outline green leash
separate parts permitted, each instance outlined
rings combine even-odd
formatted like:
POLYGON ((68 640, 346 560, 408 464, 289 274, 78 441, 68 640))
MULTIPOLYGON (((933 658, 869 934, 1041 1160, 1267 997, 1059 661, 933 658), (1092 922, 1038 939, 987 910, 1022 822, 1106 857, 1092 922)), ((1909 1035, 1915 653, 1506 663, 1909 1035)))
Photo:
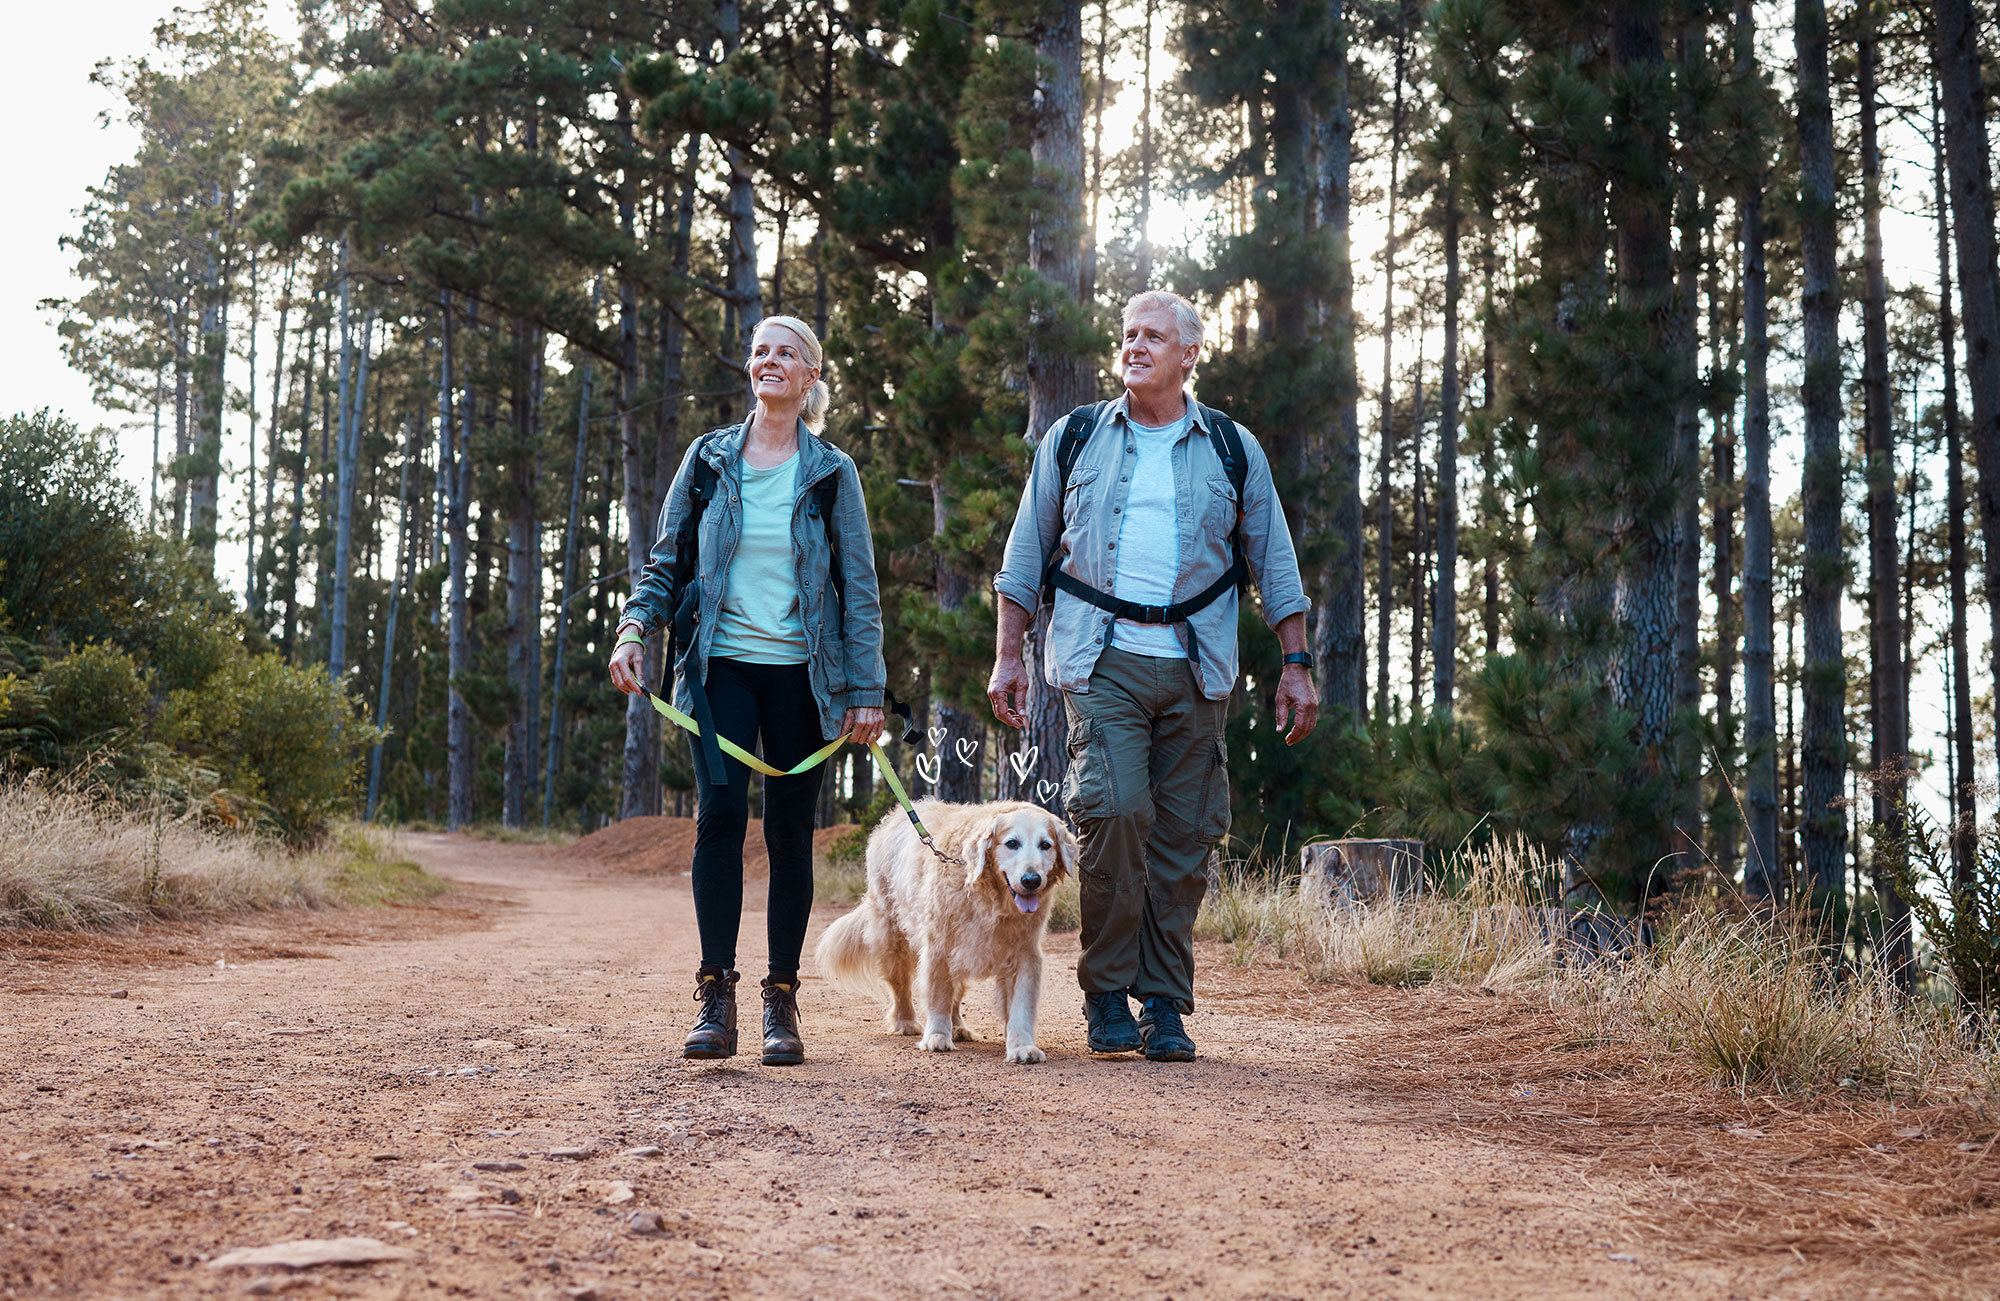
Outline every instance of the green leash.
MULTIPOLYGON (((722 751, 753 769, 768 776, 783 777, 802 774, 823 763, 841 749, 852 733, 845 733, 788 770, 775 767, 718 732, 715 739, 722 751)), ((962 859, 940 850, 918 816, 913 804, 879 742, 870 742, 869 748, 878 770, 883 776, 923 843, 943 862, 962 866, 962 859)), ((693 718, 648 690, 646 694, 654 710, 695 737, 703 736, 700 725, 693 718)))

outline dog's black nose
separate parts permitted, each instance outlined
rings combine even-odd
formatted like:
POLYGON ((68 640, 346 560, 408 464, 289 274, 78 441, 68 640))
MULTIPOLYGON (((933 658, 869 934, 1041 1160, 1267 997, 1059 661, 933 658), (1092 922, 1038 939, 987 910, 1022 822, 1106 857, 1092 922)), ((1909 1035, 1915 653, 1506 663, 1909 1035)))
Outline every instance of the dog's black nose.
POLYGON ((1022 890, 1030 892, 1038 890, 1043 882, 1043 877, 1039 873, 1031 871, 1023 874, 1020 879, 1022 890))

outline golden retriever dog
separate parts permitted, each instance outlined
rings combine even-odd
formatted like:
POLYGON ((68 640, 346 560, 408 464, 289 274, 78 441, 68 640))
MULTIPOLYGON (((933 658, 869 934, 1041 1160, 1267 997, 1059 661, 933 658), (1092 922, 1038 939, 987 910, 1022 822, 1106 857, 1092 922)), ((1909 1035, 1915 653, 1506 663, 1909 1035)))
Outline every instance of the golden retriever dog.
POLYGON ((894 1034, 919 1035, 912 983, 922 995, 924 1016, 917 1048, 928 1052, 951 1052, 955 1041, 973 1040, 960 1010, 970 980, 994 978, 1005 1031, 1006 1062, 1025 1064, 1046 1060, 1033 1040, 1043 962, 1042 941, 1048 917, 1043 905, 1058 881, 1075 869, 1076 841, 1061 820, 1037 805, 1015 801, 968 805, 925 800, 914 806, 941 851, 960 860, 961 867, 943 861, 922 843, 902 810, 891 810, 871 835, 866 849, 867 892, 857 908, 828 927, 815 950, 822 974, 839 982, 871 984, 876 977, 888 985, 887 1029, 894 1034))

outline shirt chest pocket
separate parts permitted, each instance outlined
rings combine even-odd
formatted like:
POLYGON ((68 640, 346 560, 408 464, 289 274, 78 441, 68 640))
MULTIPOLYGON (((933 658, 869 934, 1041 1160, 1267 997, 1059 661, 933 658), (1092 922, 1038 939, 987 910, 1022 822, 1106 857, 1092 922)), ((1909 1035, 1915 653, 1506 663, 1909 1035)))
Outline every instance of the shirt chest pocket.
POLYGON ((1218 538, 1225 538, 1237 527, 1240 511, 1240 503, 1234 483, 1226 476, 1214 476, 1207 481, 1209 492, 1203 497, 1206 513, 1204 519, 1205 531, 1218 538))
POLYGON ((1096 503, 1098 494, 1101 490, 1098 483, 1102 473, 1099 468, 1075 468, 1064 488, 1063 503, 1063 517, 1066 527, 1073 528, 1085 521, 1096 503))

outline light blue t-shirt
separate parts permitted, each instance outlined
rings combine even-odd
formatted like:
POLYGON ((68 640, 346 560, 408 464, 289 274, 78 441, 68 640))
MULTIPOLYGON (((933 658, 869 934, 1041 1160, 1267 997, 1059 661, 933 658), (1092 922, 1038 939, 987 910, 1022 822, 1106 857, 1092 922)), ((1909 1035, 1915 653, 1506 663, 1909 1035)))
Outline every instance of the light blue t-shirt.
POLYGON ((809 651, 801 616, 791 527, 800 459, 796 452, 783 463, 765 469, 741 465, 742 532, 730 564, 710 648, 711 657, 771 665, 806 663, 809 651))
MULTIPOLYGON (((1186 415, 1168 426, 1156 428, 1128 421, 1136 452, 1122 518, 1113 595, 1120 600, 1149 605, 1171 604, 1179 574, 1179 512, 1172 453, 1187 423, 1186 415)), ((1186 654, 1176 626, 1118 619, 1112 629, 1111 646, 1130 653, 1161 658, 1184 658, 1186 654)))

